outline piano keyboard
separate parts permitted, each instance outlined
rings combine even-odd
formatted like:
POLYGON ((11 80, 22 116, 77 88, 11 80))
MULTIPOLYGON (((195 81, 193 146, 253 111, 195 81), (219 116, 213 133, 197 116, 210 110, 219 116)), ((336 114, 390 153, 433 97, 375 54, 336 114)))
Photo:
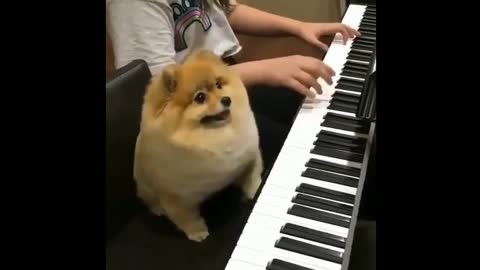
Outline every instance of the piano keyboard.
POLYGON ((371 139, 375 124, 355 117, 365 80, 375 67, 376 6, 352 5, 347 8, 342 22, 357 29, 362 35, 344 44, 340 35, 336 36, 323 60, 337 72, 332 85, 327 85, 321 78, 319 80, 324 92, 313 100, 305 100, 297 116, 289 134, 259 196, 225 269, 230 270, 348 270, 349 259, 368 157, 371 139))

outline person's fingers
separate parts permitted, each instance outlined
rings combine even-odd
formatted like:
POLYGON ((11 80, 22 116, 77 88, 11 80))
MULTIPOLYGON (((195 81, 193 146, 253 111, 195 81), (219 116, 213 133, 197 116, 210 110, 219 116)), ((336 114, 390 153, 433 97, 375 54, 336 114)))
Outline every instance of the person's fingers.
POLYGON ((349 38, 350 38, 350 34, 347 30, 346 28, 342 27, 338 30, 341 32, 343 39, 344 44, 346 44, 349 38))
POLYGON ((329 47, 324 43, 320 41, 320 40, 315 37, 314 37, 312 41, 312 43, 318 47, 326 52, 327 50, 328 52, 329 47))
POLYGON ((322 94, 322 89, 320 84, 318 83, 317 78, 314 77, 310 74, 302 70, 298 70, 300 71, 293 77, 298 81, 308 88, 313 87, 318 94, 322 94))
POLYGON ((303 70, 307 72, 313 76, 313 77, 318 78, 320 77, 325 80, 326 83, 331 84, 333 83, 332 78, 334 75, 335 77, 335 71, 330 67, 321 61, 317 59, 313 59, 312 61, 306 61, 299 67, 303 70))
POLYGON ((357 36, 361 36, 361 33, 358 31, 352 28, 348 27, 349 30, 352 36, 352 38, 357 36))
POLYGON ((315 78, 319 78, 320 77, 324 79, 326 83, 330 84, 329 85, 333 83, 332 78, 335 74, 334 70, 330 67, 318 59, 310 57, 306 57, 303 59, 299 60, 299 65, 302 70, 310 74, 315 78))
POLYGON ((286 83, 286 86, 295 91, 296 91, 301 94, 308 97, 313 98, 315 97, 315 93, 311 91, 303 84, 298 81, 294 78, 290 78, 286 83))

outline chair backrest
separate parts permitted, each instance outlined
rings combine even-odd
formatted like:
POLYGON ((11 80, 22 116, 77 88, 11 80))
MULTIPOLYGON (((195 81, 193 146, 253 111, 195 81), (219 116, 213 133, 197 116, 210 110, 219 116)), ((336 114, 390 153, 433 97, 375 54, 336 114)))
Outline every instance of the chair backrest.
POLYGON ((140 209, 141 205, 140 201, 136 198, 136 189, 133 180, 133 166, 135 145, 137 136, 139 131, 143 101, 145 90, 151 79, 151 73, 146 63, 141 60, 135 60, 116 71, 106 84, 106 204, 106 209, 107 243, 129 219, 133 215, 140 209))

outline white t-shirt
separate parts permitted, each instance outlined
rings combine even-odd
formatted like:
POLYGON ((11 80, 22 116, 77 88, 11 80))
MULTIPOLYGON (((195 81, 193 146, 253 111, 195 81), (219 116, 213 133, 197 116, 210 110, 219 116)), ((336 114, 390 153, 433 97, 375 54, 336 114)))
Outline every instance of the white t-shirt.
POLYGON ((120 68, 135 59, 142 59, 146 61, 153 74, 159 71, 168 64, 177 63, 182 63, 187 56, 195 49, 202 48, 209 49, 219 56, 224 57, 232 56, 242 50, 239 42, 230 26, 226 16, 221 8, 213 4, 208 13, 200 8, 200 1, 196 0, 107 0, 107 30, 112 40, 116 67, 120 68))

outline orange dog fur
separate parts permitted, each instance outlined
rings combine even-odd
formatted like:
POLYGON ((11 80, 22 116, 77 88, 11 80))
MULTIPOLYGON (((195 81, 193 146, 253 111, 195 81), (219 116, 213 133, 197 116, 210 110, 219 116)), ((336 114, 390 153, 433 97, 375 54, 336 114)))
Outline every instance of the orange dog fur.
POLYGON ((226 66, 219 57, 206 50, 199 50, 193 54, 182 64, 169 65, 158 75, 154 77, 145 94, 140 132, 137 139, 135 155, 134 176, 137 187, 137 193, 154 214, 160 215, 164 214, 193 241, 203 241, 209 234, 207 226, 199 210, 199 205, 212 194, 231 184, 236 184, 241 188, 247 198, 253 199, 261 183, 261 174, 263 167, 259 146, 258 132, 245 87, 239 77, 226 66))

